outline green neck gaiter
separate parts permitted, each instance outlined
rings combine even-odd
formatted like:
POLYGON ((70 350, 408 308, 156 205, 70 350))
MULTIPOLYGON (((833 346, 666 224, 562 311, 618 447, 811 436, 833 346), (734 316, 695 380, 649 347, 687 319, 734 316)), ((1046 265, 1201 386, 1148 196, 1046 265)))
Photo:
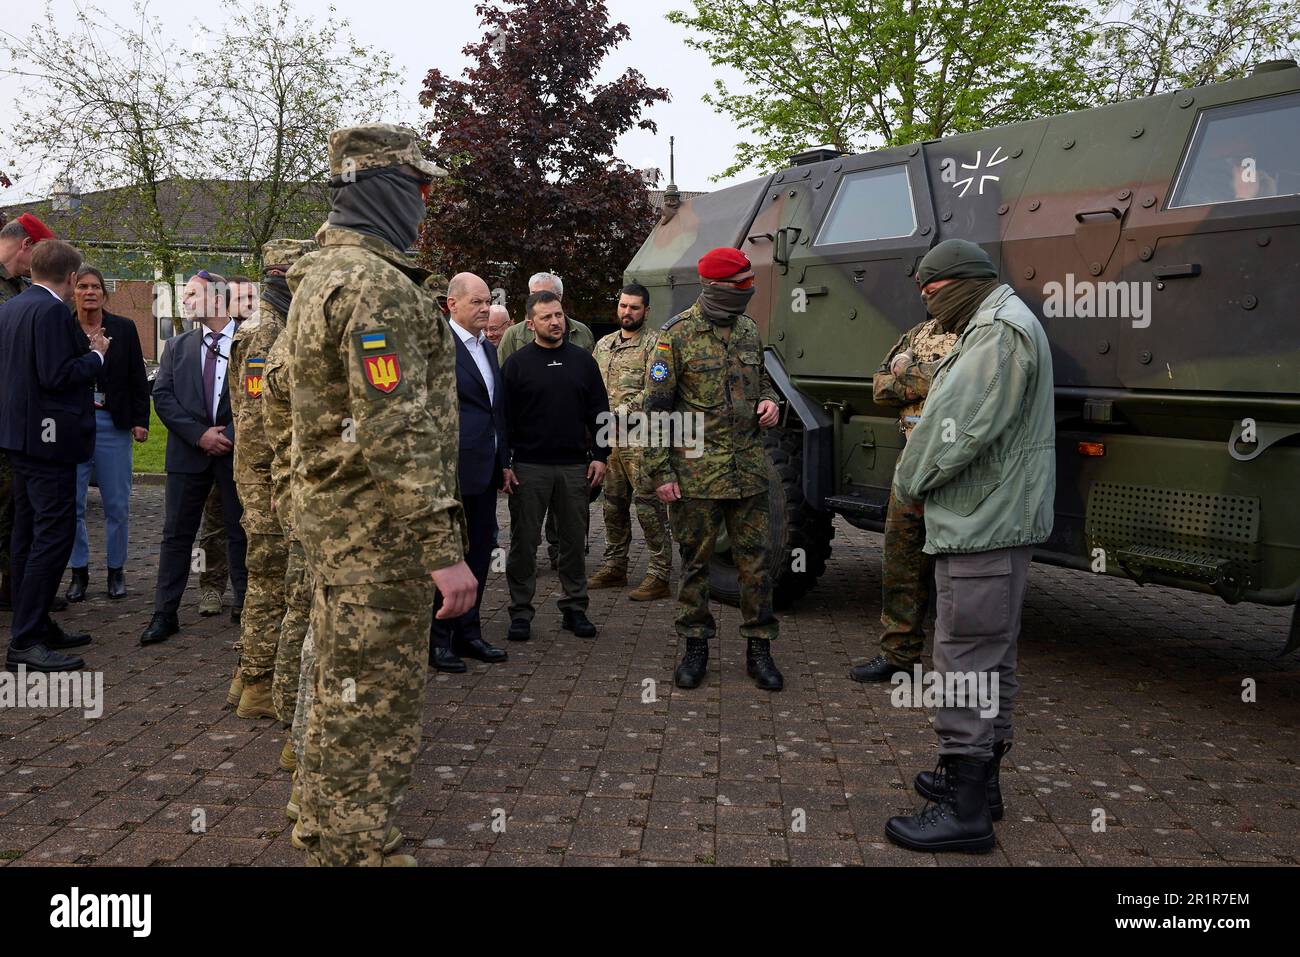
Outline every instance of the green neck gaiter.
POLYGON ((973 317, 979 306, 1000 284, 997 278, 982 279, 956 279, 924 298, 928 313, 937 321, 944 332, 960 334, 973 317))
POLYGON ((702 315, 715 325, 726 327, 733 325, 738 317, 743 313, 754 293, 754 288, 740 289, 709 285, 703 285, 698 301, 702 315))

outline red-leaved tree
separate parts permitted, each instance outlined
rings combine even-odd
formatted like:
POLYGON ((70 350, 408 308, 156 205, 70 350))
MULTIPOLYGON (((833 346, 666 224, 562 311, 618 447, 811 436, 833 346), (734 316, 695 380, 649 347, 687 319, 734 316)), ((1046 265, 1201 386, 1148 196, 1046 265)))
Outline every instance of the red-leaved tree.
POLYGON ((594 79, 606 54, 630 35, 626 24, 611 24, 604 0, 531 0, 503 7, 482 3, 475 8, 484 28, 484 39, 464 49, 473 62, 460 79, 451 79, 435 68, 427 73, 420 101, 435 112, 425 131, 438 158, 452 173, 434 186, 420 244, 425 264, 441 272, 473 271, 503 290, 516 320, 530 274, 549 270, 563 277, 566 311, 585 320, 609 320, 624 268, 653 226, 654 212, 640 174, 614 155, 616 139, 631 128, 656 129, 641 110, 669 97, 667 90, 649 87, 641 73, 631 68, 611 83, 597 84, 594 79))

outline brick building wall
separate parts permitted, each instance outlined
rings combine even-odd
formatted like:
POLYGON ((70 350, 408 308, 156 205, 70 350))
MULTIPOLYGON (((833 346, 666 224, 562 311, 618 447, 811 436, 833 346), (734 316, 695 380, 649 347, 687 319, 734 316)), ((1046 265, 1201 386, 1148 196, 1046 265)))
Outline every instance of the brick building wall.
POLYGON ((151 282, 132 280, 119 280, 115 291, 109 293, 105 307, 107 311, 134 321, 141 344, 144 358, 147 362, 157 361, 158 345, 157 324, 152 314, 153 286, 151 282))

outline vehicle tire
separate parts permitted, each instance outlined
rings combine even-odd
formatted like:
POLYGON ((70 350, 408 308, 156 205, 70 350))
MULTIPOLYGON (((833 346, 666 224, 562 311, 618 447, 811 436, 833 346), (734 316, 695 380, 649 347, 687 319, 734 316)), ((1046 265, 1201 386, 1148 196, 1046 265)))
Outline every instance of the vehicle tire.
MULTIPOLYGON (((830 554, 834 528, 831 513, 814 509, 805 498, 801 482, 803 435, 801 429, 774 429, 764 431, 769 479, 770 556, 775 608, 786 608, 809 591, 824 572, 830 554), (794 562, 795 549, 802 549, 801 562, 794 562)), ((710 566, 710 590, 712 599, 735 606, 740 604, 738 571, 731 557, 729 543, 724 529, 719 535, 710 566)))

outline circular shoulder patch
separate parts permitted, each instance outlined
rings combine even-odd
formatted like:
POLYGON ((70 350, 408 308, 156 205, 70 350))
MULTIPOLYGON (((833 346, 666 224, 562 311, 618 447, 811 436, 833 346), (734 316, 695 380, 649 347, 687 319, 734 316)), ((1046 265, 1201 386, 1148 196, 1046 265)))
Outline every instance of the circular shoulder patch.
POLYGON ((655 361, 650 368, 649 373, 651 379, 657 382, 661 382, 667 379, 669 372, 668 366, 662 361, 655 361))

